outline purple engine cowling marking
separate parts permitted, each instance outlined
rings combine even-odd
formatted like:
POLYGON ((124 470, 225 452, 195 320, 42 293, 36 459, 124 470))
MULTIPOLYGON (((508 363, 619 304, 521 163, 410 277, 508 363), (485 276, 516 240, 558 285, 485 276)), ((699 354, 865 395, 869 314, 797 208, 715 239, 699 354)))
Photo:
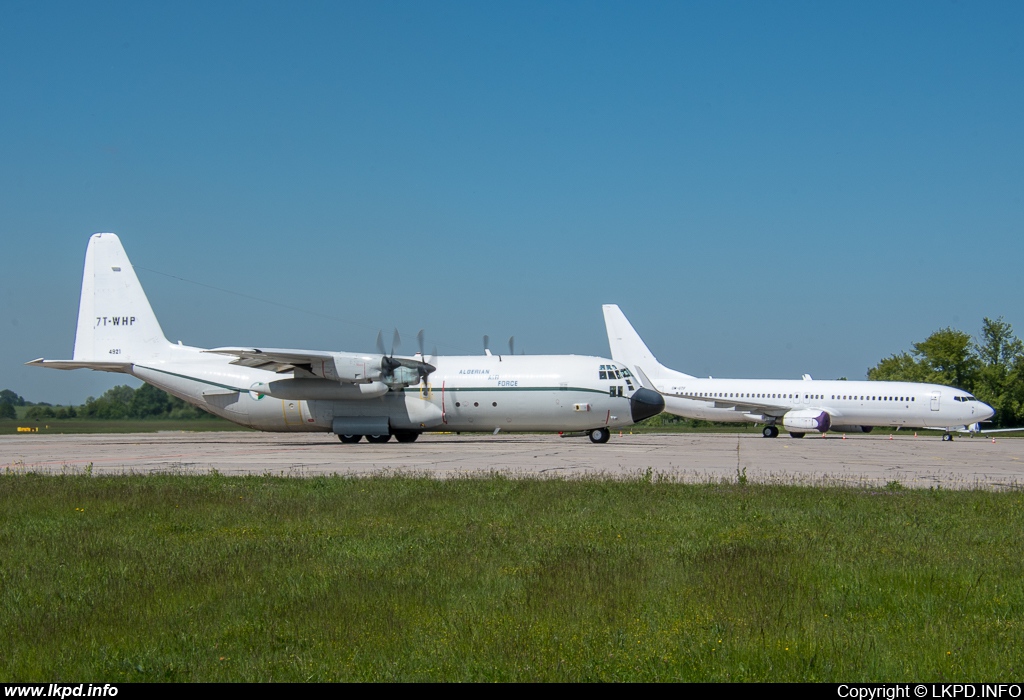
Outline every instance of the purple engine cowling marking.
POLYGON ((830 429, 831 425, 831 419, 828 413, 823 411, 816 419, 817 425, 818 425, 817 429, 822 433, 826 432, 830 429))

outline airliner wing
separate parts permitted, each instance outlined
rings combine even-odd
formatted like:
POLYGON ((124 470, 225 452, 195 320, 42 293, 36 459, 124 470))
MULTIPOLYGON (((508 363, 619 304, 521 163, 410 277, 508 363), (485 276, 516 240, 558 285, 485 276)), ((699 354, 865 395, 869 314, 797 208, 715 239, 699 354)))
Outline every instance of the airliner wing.
MULTIPOLYGON (((679 393, 660 391, 663 395, 710 403, 713 408, 726 409, 732 409, 738 412, 753 413, 758 413, 769 416, 780 417, 795 408, 792 404, 773 403, 769 400, 760 400, 747 397, 741 398, 712 397, 702 396, 692 393, 679 393)), ((842 415, 833 408, 829 408, 829 413, 835 418, 842 415)), ((817 408, 810 404, 807 408, 817 408)))
POLYGON ((749 398, 734 398, 701 396, 693 393, 677 393, 662 391, 664 395, 709 403, 714 408, 732 409, 743 412, 764 413, 770 415, 777 411, 780 415, 791 410, 791 406, 775 404, 769 402, 753 400, 749 398))
POLYGON ((290 349, 276 349, 238 348, 225 347, 206 350, 204 352, 236 357, 231 364, 260 369, 281 373, 298 369, 309 370, 312 365, 318 365, 323 362, 332 362, 337 354, 328 352, 290 349))

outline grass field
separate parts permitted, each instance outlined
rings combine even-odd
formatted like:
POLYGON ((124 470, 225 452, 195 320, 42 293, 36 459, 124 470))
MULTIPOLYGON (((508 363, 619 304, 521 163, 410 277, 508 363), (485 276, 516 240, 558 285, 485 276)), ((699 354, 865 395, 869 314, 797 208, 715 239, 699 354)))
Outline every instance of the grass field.
POLYGON ((0 435, 17 434, 17 427, 30 427, 38 429, 38 433, 55 434, 119 433, 155 432, 162 431, 193 431, 202 432, 209 431, 246 430, 250 429, 220 418, 196 419, 91 420, 74 418, 62 420, 51 419, 46 421, 10 420, 0 420, 0 435))
POLYGON ((831 489, 731 484, 688 485, 656 481, 375 478, 359 479, 196 476, 46 476, 10 473, 0 476, 0 676, 9 681, 602 680, 782 681, 1015 680, 1024 668, 1024 494, 1017 492, 831 489))

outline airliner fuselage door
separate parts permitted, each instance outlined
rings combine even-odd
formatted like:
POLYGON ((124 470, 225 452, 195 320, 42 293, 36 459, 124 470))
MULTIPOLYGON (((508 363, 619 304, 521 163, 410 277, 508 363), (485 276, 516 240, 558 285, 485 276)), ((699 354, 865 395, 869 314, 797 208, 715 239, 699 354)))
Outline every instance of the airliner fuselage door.
POLYGON ((938 411, 940 406, 940 400, 941 392, 933 392, 930 396, 930 409, 933 411, 938 411))

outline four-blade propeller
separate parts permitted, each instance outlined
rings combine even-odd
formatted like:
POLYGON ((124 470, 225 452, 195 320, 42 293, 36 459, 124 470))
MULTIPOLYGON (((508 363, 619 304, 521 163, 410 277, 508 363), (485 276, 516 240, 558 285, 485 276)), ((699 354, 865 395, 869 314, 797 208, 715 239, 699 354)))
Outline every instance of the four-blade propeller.
MULTIPOLYGON (((382 355, 381 366, 381 372, 388 379, 384 380, 390 383, 407 385, 426 381, 429 375, 436 370, 435 366, 421 360, 403 357, 395 357, 395 351, 401 346, 401 338, 397 329, 394 330, 390 354, 386 351, 383 342, 382 332, 378 332, 376 343, 378 352, 382 355)), ((423 330, 416 335, 420 348, 420 357, 423 357, 423 330)))

